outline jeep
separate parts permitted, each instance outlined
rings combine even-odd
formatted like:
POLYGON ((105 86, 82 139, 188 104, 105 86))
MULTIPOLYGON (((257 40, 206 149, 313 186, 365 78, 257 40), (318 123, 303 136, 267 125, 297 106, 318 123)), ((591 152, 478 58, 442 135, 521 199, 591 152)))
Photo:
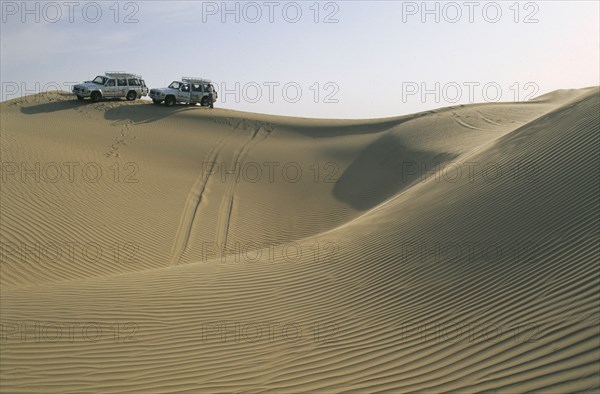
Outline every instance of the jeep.
POLYGON ((172 106, 177 103, 182 103, 192 105, 200 104, 205 107, 208 106, 212 108, 217 100, 218 95, 211 81, 205 79, 193 77, 182 77, 180 81, 174 81, 166 88, 151 89, 149 95, 155 105, 164 102, 166 106, 172 106), (212 101, 210 98, 212 90, 212 101))
POLYGON ((91 101, 96 102, 103 98, 126 98, 129 102, 148 94, 148 89, 144 80, 141 76, 134 74, 122 72, 106 72, 104 76, 99 75, 91 81, 87 81, 81 84, 76 84, 71 91, 76 95, 79 102, 89 97, 91 101))

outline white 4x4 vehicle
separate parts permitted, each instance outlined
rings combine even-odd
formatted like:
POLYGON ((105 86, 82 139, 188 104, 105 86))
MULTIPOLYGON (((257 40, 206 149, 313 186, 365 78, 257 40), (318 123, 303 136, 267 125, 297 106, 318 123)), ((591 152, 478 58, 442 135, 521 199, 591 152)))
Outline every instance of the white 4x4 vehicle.
POLYGON ((166 106, 172 106, 176 103, 185 103, 191 105, 195 105, 199 103, 203 106, 209 106, 213 108, 218 96, 216 91, 210 80, 200 78, 188 77, 182 77, 182 81, 174 81, 166 88, 151 89, 149 95, 155 104, 159 104, 164 101, 166 106))
POLYGON ((83 83, 73 86, 72 92, 77 96, 77 99, 81 101, 88 96, 94 103, 103 98, 125 98, 131 101, 148 94, 148 89, 144 80, 139 75, 121 72, 106 72, 104 76, 98 76, 91 81, 87 81, 83 83))

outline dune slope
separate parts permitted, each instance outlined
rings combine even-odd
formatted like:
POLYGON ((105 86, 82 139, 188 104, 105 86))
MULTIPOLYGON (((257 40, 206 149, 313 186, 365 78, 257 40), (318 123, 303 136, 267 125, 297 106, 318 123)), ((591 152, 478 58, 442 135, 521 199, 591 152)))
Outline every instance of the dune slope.
POLYGON ((163 108, 140 102, 78 103, 60 94, 34 96, 2 103, 1 277, 2 342, 0 360, 1 392, 343 392, 593 392, 600 389, 598 230, 598 169, 599 89, 557 91, 526 103, 497 103, 454 107, 394 118, 359 121, 300 119, 188 107, 163 108))

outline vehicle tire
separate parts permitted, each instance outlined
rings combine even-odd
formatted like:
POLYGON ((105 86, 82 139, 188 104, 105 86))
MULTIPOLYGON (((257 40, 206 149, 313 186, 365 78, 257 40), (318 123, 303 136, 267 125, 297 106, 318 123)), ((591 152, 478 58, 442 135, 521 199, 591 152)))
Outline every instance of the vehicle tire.
POLYGON ((77 100, 79 101, 83 101, 84 99, 84 97, 83 96, 77 95, 77 100))
POLYGON ((173 96, 167 96, 165 99, 165 105, 168 107, 170 107, 174 105, 175 103, 175 97, 173 96))
POLYGON ((98 102, 100 100, 101 96, 100 92, 94 91, 96 92, 92 92, 90 97, 92 102, 98 102))
POLYGON ((208 98, 209 97, 203 97, 201 101, 201 106, 204 107, 208 106, 209 105, 208 98))
POLYGON ((134 91, 129 91, 127 94, 126 99, 129 101, 134 101, 137 97, 137 93, 134 91))
POLYGON ((154 99, 152 100, 154 104, 160 104, 161 102, 161 100, 154 99))

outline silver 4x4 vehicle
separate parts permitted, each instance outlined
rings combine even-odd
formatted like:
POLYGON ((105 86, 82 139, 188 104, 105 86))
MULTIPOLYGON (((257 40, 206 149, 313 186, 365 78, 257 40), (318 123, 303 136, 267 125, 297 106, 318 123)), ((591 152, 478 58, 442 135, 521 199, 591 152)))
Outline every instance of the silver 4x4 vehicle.
POLYGON ((203 106, 209 106, 212 108, 217 99, 218 95, 211 81, 206 79, 191 77, 182 77, 181 81, 174 81, 166 88, 151 89, 149 95, 155 104, 161 104, 164 100, 165 106, 172 106, 176 103, 185 103, 191 105, 195 105, 199 103, 203 106))
POLYGON ((87 81, 83 83, 73 86, 72 92, 77 96, 77 99, 81 101, 88 97, 94 102, 96 102, 103 98, 125 98, 131 101, 148 94, 148 89, 145 82, 140 75, 122 72, 106 72, 104 76, 98 76, 91 81, 87 81))

